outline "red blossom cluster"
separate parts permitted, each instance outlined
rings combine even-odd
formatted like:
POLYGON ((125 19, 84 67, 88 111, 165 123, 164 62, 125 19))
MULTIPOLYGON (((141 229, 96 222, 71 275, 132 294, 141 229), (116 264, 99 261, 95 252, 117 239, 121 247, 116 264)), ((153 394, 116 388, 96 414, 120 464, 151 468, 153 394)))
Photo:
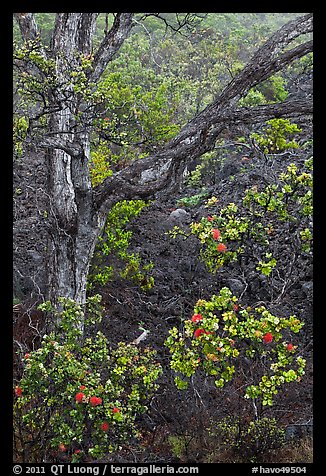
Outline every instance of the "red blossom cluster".
POLYGON ((212 232, 213 238, 214 240, 218 240, 221 234, 219 230, 217 229, 213 229, 211 230, 212 232))
POLYGON ((21 396, 23 392, 21 388, 17 386, 15 388, 15 394, 18 398, 19 397, 21 396))
POLYGON ((217 251, 222 252, 222 253, 226 252, 227 248, 225 244, 221 243, 220 242, 217 246, 217 251))
POLYGON ((94 396, 92 396, 89 401, 92 406, 97 406, 101 404, 102 404, 102 398, 94 396))
MULTIPOLYGON (((219 229, 215 228, 214 227, 211 231, 212 235, 214 240, 219 240, 221 236, 221 233, 219 229)), ((216 250, 222 253, 226 252, 227 248, 225 244, 221 243, 220 242, 217 246, 216 250)), ((208 221, 211 222, 214 220, 214 217, 213 217, 209 215, 207 218, 208 221)))
POLYGON ((75 397, 76 402, 80 403, 84 401, 85 396, 84 393, 80 392, 76 394, 75 397))
POLYGON ((194 314, 191 319, 192 322, 196 323, 203 320, 203 318, 201 314, 194 314))
POLYGON ((104 431, 108 431, 109 427, 108 421, 107 423, 106 421, 101 424, 101 429, 104 431))
MULTIPOLYGON (((91 405, 92 406, 96 406, 102 404, 102 398, 96 396, 92 396, 91 398, 90 396, 89 402, 91 405)), ((86 398, 85 394, 81 392, 79 392, 75 395, 75 399, 77 403, 82 403, 87 401, 86 398)), ((87 387, 83 386, 80 386, 80 389, 84 389, 87 387)))
POLYGON ((269 332, 267 332, 263 337, 264 344, 265 343, 269 343, 273 341, 273 335, 269 332))
POLYGON ((194 337, 197 338, 201 335, 204 334, 211 334, 211 332, 209 332, 202 328, 197 328, 199 329, 196 329, 194 333, 194 337))

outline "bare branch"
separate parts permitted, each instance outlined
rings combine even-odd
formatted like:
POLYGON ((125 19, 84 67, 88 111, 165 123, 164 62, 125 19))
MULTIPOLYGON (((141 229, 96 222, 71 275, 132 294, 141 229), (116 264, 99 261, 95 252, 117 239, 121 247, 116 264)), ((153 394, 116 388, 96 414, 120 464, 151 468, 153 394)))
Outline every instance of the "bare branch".
POLYGON ((98 81, 98 80, 104 71, 108 63, 112 60, 119 50, 124 41, 128 36, 132 25, 133 13, 118 13, 116 16, 112 27, 105 37, 102 41, 98 49, 94 55, 93 70, 90 74, 89 79, 94 82, 98 81))
POLYGON ((312 26, 312 14, 307 15, 296 19, 285 24, 282 28, 272 35, 254 55, 251 60, 244 68, 223 91, 219 98, 219 103, 231 99, 237 100, 246 94, 251 88, 281 69, 295 59, 300 57, 310 51, 312 46, 312 42, 305 43, 305 48, 302 45, 279 56, 280 51, 284 49, 292 40, 302 34, 311 32, 312 26))
POLYGON ((133 17, 133 22, 137 24, 143 28, 148 36, 150 45, 150 52, 152 60, 155 64, 157 66, 160 68, 161 68, 161 65, 156 61, 153 53, 152 44, 152 37, 149 31, 144 24, 138 21, 134 18, 133 17))
POLYGON ((313 41, 311 40, 283 53, 283 54, 279 56, 266 67, 265 72, 265 78, 263 74, 259 79, 257 83, 253 82, 250 88, 254 87, 254 86, 270 76, 270 70, 274 74, 284 68, 294 60, 300 58, 308 53, 313 51, 313 41))
POLYGON ((81 156, 84 156, 84 151, 82 147, 79 143, 67 140, 59 136, 57 137, 46 137, 41 140, 37 141, 37 146, 41 148, 57 149, 62 150, 74 158, 81 158, 81 156))
POLYGON ((263 122, 271 118, 301 116, 311 115, 313 111, 312 99, 309 98, 304 100, 300 99, 293 99, 279 103, 268 104, 255 107, 244 107, 233 110, 228 121, 235 123, 244 124, 249 123, 251 124, 263 122))
POLYGON ((207 16, 207 14, 189 13, 184 14, 176 13, 175 12, 174 23, 169 20, 165 17, 163 13, 145 13, 140 17, 140 21, 149 17, 153 17, 157 18, 164 23, 165 27, 165 34, 169 30, 182 36, 187 36, 187 34, 192 33, 194 28, 207 16))

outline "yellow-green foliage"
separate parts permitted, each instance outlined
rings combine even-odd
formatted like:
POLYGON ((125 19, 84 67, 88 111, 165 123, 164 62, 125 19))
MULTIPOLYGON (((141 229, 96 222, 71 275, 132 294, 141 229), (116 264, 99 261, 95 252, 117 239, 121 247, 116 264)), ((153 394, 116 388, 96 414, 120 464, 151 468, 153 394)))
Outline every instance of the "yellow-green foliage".
POLYGON ((248 422, 244 422, 242 418, 228 417, 221 420, 212 422, 212 426, 210 430, 210 435, 216 438, 220 445, 226 449, 231 449, 236 453, 240 454, 242 458, 246 458, 245 462, 255 461, 250 458, 257 457, 260 453, 283 446, 285 442, 285 429, 280 426, 275 418, 269 418, 265 417, 260 419, 248 422))
POLYGON ((132 231, 125 229, 131 219, 139 215, 141 211, 147 204, 141 200, 124 200, 116 204, 109 212, 103 234, 100 238, 95 253, 95 257, 93 268, 90 274, 88 286, 90 288, 96 283, 103 286, 118 276, 135 282, 144 290, 150 289, 154 284, 154 278, 150 276, 150 272, 153 267, 153 263, 142 264, 142 260, 139 254, 129 253, 128 249, 132 235, 132 231), (120 267, 105 264, 105 260, 114 256, 118 259, 120 267), (123 263, 125 267, 121 267, 123 263))
POLYGON ((112 156, 109 148, 107 142, 101 141, 99 145, 96 149, 91 151, 90 174, 92 186, 94 187, 102 183, 106 178, 111 176, 113 172, 112 172, 110 159, 112 156))
POLYGON ((264 127, 262 134, 254 133, 250 136, 257 141, 258 146, 262 149, 265 154, 275 154, 290 149, 295 149, 299 147, 299 144, 294 139, 290 140, 295 134, 301 132, 301 129, 295 123, 291 123, 290 120, 278 118, 279 119, 272 119, 266 122, 267 126, 264 127))
POLYGON ((195 305, 192 317, 184 321, 182 329, 172 328, 165 343, 171 354, 170 366, 175 373, 175 384, 181 390, 187 388, 188 381, 196 373, 202 371, 207 376, 211 376, 217 388, 222 388, 231 380, 240 368, 241 358, 251 359, 253 364, 263 356, 265 361, 266 373, 261 376, 257 375, 253 383, 252 374, 247 375, 247 386, 243 391, 244 398, 253 399, 261 399, 262 405, 272 405, 274 397, 285 384, 295 381, 300 381, 303 374, 306 362, 300 355, 294 358, 297 348, 288 340, 291 333, 298 333, 304 324, 294 316, 287 318, 278 317, 272 314, 263 306, 258 306, 253 309, 241 306, 228 288, 224 287, 220 291, 218 295, 213 295, 210 300, 200 299, 195 305))
POLYGON ((14 117, 13 126, 13 137, 14 149, 17 156, 21 156, 23 152, 23 143, 26 138, 28 129, 29 127, 29 122, 28 117, 24 116, 19 116, 15 118, 14 117))
POLYGON ((157 380, 162 371, 160 364, 155 361, 155 352, 148 348, 143 348, 120 341, 116 347, 111 347, 109 339, 99 331, 95 333, 93 327, 102 319, 102 311, 99 306, 101 297, 97 295, 88 299, 88 313, 84 322, 87 329, 88 338, 82 338, 83 331, 76 326, 84 317, 84 308, 70 299, 60 298, 61 311, 52 308, 49 302, 42 304, 40 309, 51 313, 58 324, 56 330, 48 335, 44 335, 39 348, 23 356, 23 375, 15 390, 16 396, 14 411, 18 437, 23 445, 28 440, 30 451, 38 452, 37 458, 64 451, 69 461, 74 463, 79 462, 81 458, 96 458, 117 450, 120 443, 138 435, 136 417, 147 410, 146 404, 157 388, 157 380), (37 432, 38 438, 32 436, 37 432))

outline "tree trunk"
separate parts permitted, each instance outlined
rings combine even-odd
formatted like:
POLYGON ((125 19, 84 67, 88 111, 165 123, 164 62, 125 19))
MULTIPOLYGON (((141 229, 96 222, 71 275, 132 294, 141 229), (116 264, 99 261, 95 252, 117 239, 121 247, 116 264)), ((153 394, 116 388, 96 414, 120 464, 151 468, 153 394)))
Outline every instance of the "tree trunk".
POLYGON ((85 303, 87 278, 91 260, 101 227, 92 225, 87 217, 84 213, 80 213, 78 225, 76 229, 68 231, 63 229, 57 229, 52 234, 48 251, 49 255, 49 264, 48 275, 49 279, 48 288, 48 294, 47 298, 53 303, 57 303, 57 298, 61 296, 73 299, 79 303, 85 303))
MULTIPOLYGON (((78 158, 73 158, 65 152, 57 149, 49 151, 48 158, 49 184, 49 194, 51 198, 50 217, 50 230, 48 280, 48 299, 57 305, 57 297, 62 296, 73 299, 79 303, 85 303, 87 278, 91 260, 98 237, 101 232, 105 222, 105 215, 94 211, 93 204, 93 192, 88 171, 87 157, 89 157, 89 139, 86 133, 78 136, 78 143, 83 146, 84 153, 78 158)), ((65 127, 62 123, 68 118, 62 116, 55 119, 61 122, 61 127, 65 127)))
POLYGON ((78 110, 80 100, 73 90, 66 72, 68 64, 76 60, 75 53, 89 54, 91 50, 97 14, 64 14, 57 14, 52 44, 56 59, 56 74, 58 79, 64 86, 58 98, 62 105, 61 110, 52 114, 48 130, 59 132, 52 137, 58 140, 66 140, 77 144, 81 152, 76 157, 61 148, 48 149, 48 170, 49 176, 48 185, 51 204, 49 213, 50 225, 48 276, 48 293, 47 298, 57 306, 59 296, 73 299, 78 303, 84 303, 86 298, 86 285, 89 266, 99 232, 101 228, 93 215, 92 198, 92 189, 88 167, 88 162, 90 155, 89 135, 85 133, 73 133, 74 117, 78 110), (65 101, 68 96, 72 98, 70 102, 65 101))

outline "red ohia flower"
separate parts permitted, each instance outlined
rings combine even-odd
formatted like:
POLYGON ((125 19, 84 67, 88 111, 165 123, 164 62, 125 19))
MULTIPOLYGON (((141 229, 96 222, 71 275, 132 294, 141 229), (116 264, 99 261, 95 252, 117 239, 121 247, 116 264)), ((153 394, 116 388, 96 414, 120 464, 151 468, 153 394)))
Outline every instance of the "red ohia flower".
POLYGON ((191 319, 192 322, 196 323, 203 320, 203 318, 201 314, 194 314, 191 319))
POLYGON ((290 351, 292 351, 294 347, 292 343, 289 343, 287 346, 287 350, 290 351))
POLYGON ((194 337, 197 338, 202 334, 205 333, 205 330, 201 328, 197 328, 199 329, 196 329, 194 333, 194 337))
POLYGON ((213 217, 209 216, 208 215, 207 219, 209 222, 213 221, 213 217))
POLYGON ((273 341, 273 335, 269 332, 267 332, 263 337, 264 344, 265 343, 269 343, 273 341))
POLYGON ((120 411, 120 409, 116 407, 113 408, 113 413, 119 413, 120 411))
POLYGON ((101 429, 104 431, 107 431, 109 428, 109 424, 107 422, 103 422, 101 425, 101 429))
POLYGON ((234 304, 233 309, 236 313, 239 309, 239 305, 238 304, 234 304))
POLYGON ((78 455, 77 454, 81 453, 81 451, 82 450, 78 449, 74 451, 74 454, 78 455))
POLYGON ((29 353, 26 353, 24 356, 25 359, 28 359, 29 357, 29 353))
POLYGON ((90 403, 92 406, 96 406, 102 404, 102 399, 100 397, 92 396, 90 399, 90 403))
POLYGON ((201 335, 204 334, 211 334, 213 333, 209 332, 202 328, 198 328, 200 329, 196 329, 196 331, 194 333, 194 337, 197 338, 201 335))
POLYGON ((221 243, 219 245, 218 243, 217 250, 218 251, 223 253, 225 252, 227 248, 225 244, 221 243))
POLYGON ((84 393, 80 392, 76 394, 75 397, 76 402, 80 403, 83 402, 84 397, 85 397, 84 393))
POLYGON ((15 388, 15 393, 17 397, 20 397, 22 394, 23 393, 21 388, 17 386, 15 388))
POLYGON ((78 388, 80 388, 80 390, 85 390, 86 388, 86 386, 82 385, 78 388))
POLYGON ((218 239, 220 236, 221 235, 219 230, 217 229, 212 229, 212 233, 213 237, 214 240, 218 240, 218 239))

